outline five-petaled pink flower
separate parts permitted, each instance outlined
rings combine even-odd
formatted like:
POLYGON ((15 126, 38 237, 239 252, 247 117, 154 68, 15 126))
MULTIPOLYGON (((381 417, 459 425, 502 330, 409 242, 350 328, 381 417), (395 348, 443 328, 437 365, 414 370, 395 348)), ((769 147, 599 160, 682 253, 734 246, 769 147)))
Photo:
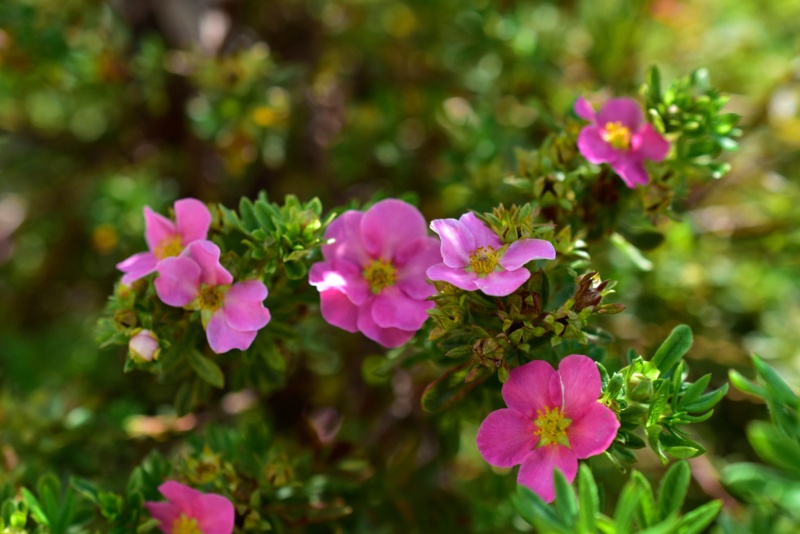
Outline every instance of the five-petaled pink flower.
POLYGON ((117 265, 117 268, 123 272, 122 283, 128 285, 141 278, 155 271, 158 262, 168 257, 177 256, 188 245, 193 241, 206 239, 211 220, 211 215, 206 205, 195 199, 187 198, 175 201, 174 208, 176 219, 174 223, 169 219, 152 211, 147 205, 144 209, 145 227, 145 238, 149 251, 135 254, 117 265))
POLYGON ((613 411, 598 401, 601 391, 601 378, 595 363, 588 357, 581 355, 569 355, 562 360, 557 372, 545 361, 532 361, 511 371, 509 378, 502 388, 502 394, 508 408, 494 411, 483 421, 477 435, 477 445, 486 462, 499 467, 510 467, 521 463, 517 482, 528 487, 548 503, 554 499, 553 471, 557 467, 571 483, 578 471, 578 460, 599 454, 610 446, 620 425, 613 411))
POLYGON ((234 531, 235 511, 233 504, 226 497, 216 494, 205 494, 187 486, 174 481, 167 481, 159 486, 159 491, 167 498, 168 502, 146 502, 145 505, 152 517, 160 522, 159 526, 164 534, 230 534, 234 531))
POLYGON ((644 159, 660 162, 665 158, 670 148, 669 142, 663 137, 648 123, 644 122, 642 111, 638 103, 630 98, 613 98, 608 100, 597 114, 585 99, 579 98, 576 102, 574 108, 577 115, 592 123, 581 130, 577 142, 581 154, 590 162, 595 164, 608 163, 623 180, 629 188, 634 188, 639 184, 646 184, 649 180, 649 176, 644 166, 644 159))
POLYGON ((386 199, 375 204, 365 212, 349 210, 337 217, 326 230, 325 237, 335 241, 322 247, 324 261, 313 265, 309 274, 309 282, 320 290, 321 312, 327 322, 350 332, 360 331, 369 338, 387 347, 397 347, 407 342, 428 318, 427 311, 435 305, 426 299, 435 294, 435 288, 426 281, 425 272, 430 265, 441 261, 438 240, 427 235, 425 219, 415 207, 396 199, 386 199))
POLYGON ((441 237, 441 252, 444 262, 431 266, 427 271, 427 275, 431 280, 447 282, 459 288, 470 291, 481 290, 487 295, 504 296, 511 294, 523 284, 532 274, 523 266, 530 261, 538 259, 555 259, 555 250, 552 244, 544 240, 528 238, 521 239, 505 246, 501 239, 472 212, 468 212, 458 219, 440 219, 432 221, 431 228, 441 237))
POLYGON ((158 263, 157 270, 159 275, 155 282, 156 291, 160 299, 168 305, 201 311, 201 319, 206 331, 209 344, 214 352, 219 354, 234 349, 245 350, 250 347, 259 330, 267 324, 272 316, 262 303, 268 294, 267 288, 261 281, 253 280, 232 284, 234 278, 219 262, 220 250, 213 242, 200 240, 189 244, 179 256, 166 258, 158 263))

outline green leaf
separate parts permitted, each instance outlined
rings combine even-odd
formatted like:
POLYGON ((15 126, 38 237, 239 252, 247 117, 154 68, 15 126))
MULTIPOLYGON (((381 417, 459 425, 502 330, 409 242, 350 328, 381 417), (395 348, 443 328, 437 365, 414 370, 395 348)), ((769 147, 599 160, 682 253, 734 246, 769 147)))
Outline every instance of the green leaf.
POLYGON ((678 405, 681 408, 697 399, 707 387, 711 379, 711 375, 707 374, 688 387, 683 394, 678 405))
POLYGON ((634 470, 630 478, 642 489, 641 496, 640 505, 637 516, 641 528, 654 525, 658 519, 658 513, 652 486, 642 473, 634 470))
POLYGON ((690 327, 686 325, 677 325, 656 352, 652 359, 662 373, 666 372, 679 362, 682 357, 688 352, 693 342, 693 335, 690 327))
POLYGON ((50 526, 50 522, 47 516, 44 512, 41 505, 38 500, 27 488, 23 487, 21 491, 24 500, 27 505, 32 516, 38 524, 50 526))
POLYGON ((469 391, 482 382, 490 375, 486 374, 469 383, 465 383, 465 379, 469 370, 469 365, 465 364, 451 369, 446 372, 427 386, 422 395, 421 403, 424 410, 428 412, 437 412, 446 409, 462 399, 469 391))
POLYGON ((777 401, 796 408, 798 407, 798 398, 791 389, 780 377, 775 369, 770 366, 763 360, 754 354, 752 358, 757 371, 763 380, 767 389, 777 401))
POLYGON ((623 488, 616 508, 614 517, 618 533, 624 533, 633 532, 633 520, 641 498, 642 490, 634 481, 629 481, 623 488))
POLYGON ((683 516, 678 524, 678 534, 700 534, 715 519, 721 510, 722 500, 716 500, 705 504, 695 509, 683 516))
POLYGON ((663 478, 659 487, 658 500, 659 517, 662 521, 669 516, 678 513, 683 503, 689 486, 691 475, 691 471, 687 462, 683 461, 678 461, 674 465, 668 469, 663 478))
POLYGON ((729 370, 729 381, 738 389, 743 392, 763 398, 766 397, 766 391, 759 386, 742 375, 742 374, 735 370, 729 370))
POLYGON ((243 197, 240 201, 239 210, 243 227, 249 232, 251 232, 260 226, 256 217, 253 205, 248 198, 243 197))
POLYGON ((195 350, 190 350, 188 353, 188 359, 191 366, 201 379, 216 388, 220 389, 224 387, 224 376, 218 365, 195 350))
POLYGON ((747 431, 748 439, 756 453, 765 461, 771 464, 800 474, 800 445, 796 439, 783 435, 767 422, 757 421, 748 426, 747 431))
POLYGON ((300 261, 292 261, 290 262, 284 262, 283 264, 287 277, 292 280, 297 280, 301 279, 305 277, 308 271, 306 264, 300 261))
POLYGON ((646 82, 648 94, 648 100, 653 104, 659 103, 661 100, 661 83, 660 72, 656 66, 651 66, 646 75, 646 82))
POLYGON ((703 395, 693 402, 681 408, 687 412, 694 413, 700 413, 708 411, 712 408, 724 397, 728 390, 728 384, 726 383, 719 388, 713 391, 703 395))
POLYGON ((578 514, 577 501, 569 483, 562 472, 558 469, 553 469, 554 486, 556 495, 555 503, 561 513, 561 516, 570 527, 574 525, 578 514))
POLYGON ((70 485, 83 496, 94 504, 98 504, 98 490, 96 486, 90 482, 85 480, 72 477, 70 480, 70 485))
POLYGON ((571 531, 560 516, 537 495, 526 487, 519 485, 517 494, 512 496, 512 502, 518 514, 527 522, 538 529, 542 532, 569 534, 571 531))
POLYGON ((579 469, 578 478, 579 502, 578 531, 582 533, 593 533, 597 531, 596 517, 599 513, 599 499, 597 487, 590 469, 586 464, 582 464, 579 469))

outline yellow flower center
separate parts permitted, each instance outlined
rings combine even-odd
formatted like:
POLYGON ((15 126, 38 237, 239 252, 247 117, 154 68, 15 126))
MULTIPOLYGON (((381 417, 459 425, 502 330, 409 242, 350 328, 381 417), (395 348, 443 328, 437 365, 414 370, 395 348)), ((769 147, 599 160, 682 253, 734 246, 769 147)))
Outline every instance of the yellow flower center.
POLYGON ((546 407, 544 412, 537 410, 537 416, 535 423, 537 429, 533 432, 540 437, 538 446, 544 446, 550 444, 560 444, 569 447, 569 442, 566 431, 572 421, 566 418, 560 407, 556 407, 552 409, 546 407))
POLYGON ((204 285, 200 290, 198 302, 199 306, 202 311, 213 312, 220 308, 224 301, 224 292, 221 286, 212 286, 204 285))
POLYGON ((384 288, 392 286, 396 283, 396 272, 391 262, 379 259, 365 266, 363 273, 364 278, 368 283, 373 294, 379 294, 384 288))
POLYGON ((190 518, 183 514, 172 523, 172 534, 203 534, 202 530, 199 527, 195 518, 190 518))
POLYGON ((631 138, 631 134, 630 130, 619 122, 609 122, 605 124, 605 129, 602 134, 603 140, 612 145, 612 147, 618 150, 627 150, 630 148, 631 138))
POLYGON ((497 254, 492 246, 491 246, 477 248, 470 256, 470 267, 477 275, 486 275, 494 271, 498 262, 497 254))
POLYGON ((163 239, 156 247, 154 253, 155 257, 159 260, 169 257, 178 256, 183 249, 181 235, 173 235, 163 239))

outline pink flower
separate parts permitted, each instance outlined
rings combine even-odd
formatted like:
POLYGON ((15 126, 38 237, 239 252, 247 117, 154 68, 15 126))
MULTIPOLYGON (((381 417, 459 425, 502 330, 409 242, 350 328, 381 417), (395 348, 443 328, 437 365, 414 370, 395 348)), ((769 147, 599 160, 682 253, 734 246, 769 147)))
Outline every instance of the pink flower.
POLYGON ((435 305, 426 299, 435 294, 435 288, 426 281, 425 272, 429 266, 441 260, 438 240, 427 235, 425 219, 415 207, 395 199, 387 199, 377 203, 365 212, 350 210, 337 217, 326 230, 325 237, 335 241, 322 247, 324 261, 313 265, 309 274, 309 282, 320 290, 321 312, 327 322, 350 332, 360 331, 369 338, 387 347, 397 347, 407 342, 428 318, 427 311, 435 305))
POLYGON ((176 216, 176 222, 154 212, 148 207, 144 207, 145 229, 145 237, 149 251, 135 254, 117 265, 118 269, 125 273, 121 280, 124 285, 129 285, 135 281, 155 271, 158 262, 168 257, 177 256, 187 245, 196 240, 206 239, 211 220, 211 215, 206 205, 195 199, 187 198, 175 201, 174 208, 176 216))
POLYGON ((187 486, 174 481, 167 481, 159 486, 159 491, 167 498, 167 502, 146 502, 145 505, 152 517, 160 521, 159 527, 164 534, 231 534, 234 528, 235 512, 233 504, 226 498, 217 494, 205 494, 187 486))
POLYGON ((150 330, 142 329, 130 338, 129 343, 129 355, 134 361, 142 363, 152 361, 158 359, 159 351, 159 343, 157 337, 150 330))
POLYGON ((635 188, 637 184, 646 184, 650 180, 644 165, 644 160, 661 161, 665 158, 670 148, 669 142, 664 138, 648 123, 644 123, 641 109, 638 103, 630 98, 610 98, 597 114, 585 99, 579 98, 576 102, 574 108, 577 115, 592 123, 581 130, 577 142, 581 154, 590 162, 595 164, 608 163, 623 180, 629 188, 635 188))
POLYGON ((515 292, 530 276, 530 272, 523 266, 528 262, 537 259, 555 259, 555 251, 553 245, 545 240, 525 238, 507 245, 487 226, 472 213, 468 212, 458 219, 440 219, 432 221, 431 227, 441 238, 441 252, 444 262, 431 266, 427 271, 427 275, 431 280, 447 282, 459 288, 469 291, 481 290, 488 295, 497 296, 505 296, 515 292))
POLYGON ((569 355, 562 360, 557 372, 545 361, 532 361, 511 371, 509 379, 502 388, 502 395, 509 408, 494 411, 483 421, 477 435, 477 445, 486 462, 499 467, 510 467, 521 463, 517 482, 528 487, 548 503, 554 499, 553 470, 558 468, 571 483, 578 471, 578 460, 599 454, 610 446, 620 425, 613 411, 597 401, 601 391, 601 378, 595 363, 588 357, 581 355, 569 355))
POLYGON ((234 277, 219 263, 220 249, 210 241, 201 240, 190 243, 178 257, 170 257, 160 261, 157 267, 159 275, 155 282, 156 291, 160 299, 168 305, 201 311, 201 317, 211 349, 218 354, 234 349, 245 350, 250 347, 257 334, 270 320, 270 313, 262 303, 269 293, 262 281, 254 280, 232 284, 234 277))

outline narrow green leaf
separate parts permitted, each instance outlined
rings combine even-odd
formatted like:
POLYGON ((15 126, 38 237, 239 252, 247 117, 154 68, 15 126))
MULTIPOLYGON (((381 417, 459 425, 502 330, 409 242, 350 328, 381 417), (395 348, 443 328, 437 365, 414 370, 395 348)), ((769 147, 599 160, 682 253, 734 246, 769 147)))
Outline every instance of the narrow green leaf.
POLYGON ((469 364, 465 364, 448 370, 441 376, 427 386, 422 395, 421 403, 424 410, 428 412, 436 412, 446 409, 462 399, 470 390, 482 382, 490 375, 486 374, 481 376, 469 383, 465 383, 465 379, 470 368, 469 364))
POLYGON ((244 197, 240 200, 239 209, 240 216, 244 229, 251 232, 260 226, 256 217, 253 205, 249 199, 244 197))
POLYGON ((559 469, 554 469, 553 474, 554 484, 556 496, 555 503, 561 513, 561 516, 570 527, 574 526, 578 513, 578 508, 577 501, 570 485, 563 474, 559 469))
POLYGON ((188 353, 188 359, 191 366, 200 378, 214 387, 220 389, 224 387, 224 376, 218 365, 195 350, 190 350, 188 353))
POLYGON ((738 389, 743 392, 763 398, 766 396, 765 390, 742 375, 742 374, 735 370, 729 370, 729 381, 738 389))
POLYGON ((586 464, 582 464, 579 469, 578 478, 579 502, 578 532, 583 533, 593 533, 597 531, 597 526, 596 517, 599 513, 599 501, 598 490, 590 468, 586 464))
POLYGON ((768 390, 772 393, 776 400, 780 402, 796 408, 798 407, 798 398, 787 384, 782 380, 777 372, 763 360, 754 354, 752 358, 757 371, 763 380, 768 390))
POLYGON ((706 394, 700 396, 698 399, 691 403, 682 407, 686 412, 695 413, 700 413, 708 411, 712 408, 724 397, 728 390, 728 384, 726 383, 719 388, 706 394))
POLYGON ((705 504, 693 510, 682 517, 678 525, 678 534, 700 534, 715 519, 721 510, 722 500, 716 500, 705 504))
POLYGON ((773 465, 800 474, 800 445, 797 440, 783 435, 767 422, 758 421, 749 425, 747 429, 748 439, 756 452, 763 460, 773 465))
POLYGON ((682 407, 696 400, 703 392, 707 388, 711 378, 710 373, 702 377, 688 387, 683 394, 677 406, 682 407))
POLYGON ((642 490, 634 481, 629 481, 623 488, 616 508, 614 517, 618 533, 624 533, 633 532, 633 520, 641 498, 642 490))
POLYGON ((658 512, 652 487, 648 480, 638 471, 633 470, 631 478, 642 490, 641 495, 640 506, 637 514, 637 518, 639 522, 639 526, 643 528, 654 525, 658 519, 658 512))
POLYGON ((35 521, 41 525, 51 526, 47 516, 44 512, 41 505, 38 500, 27 488, 23 487, 21 491, 24 500, 27 505, 30 512, 35 521))
POLYGON ((656 352, 652 359, 662 373, 667 371, 680 361, 680 360, 689 350, 693 342, 693 335, 690 327, 686 325, 677 325, 656 352))
POLYGON ((674 464, 668 469, 663 478, 659 487, 658 500, 659 517, 662 521, 672 514, 678 514, 686 495, 688 489, 691 476, 691 471, 687 462, 683 461, 679 461, 674 464))
POLYGON ((517 494, 512 496, 512 502, 518 514, 528 523, 543 532, 554 533, 570 533, 571 531, 561 517, 536 494, 524 486, 518 486, 517 494))

